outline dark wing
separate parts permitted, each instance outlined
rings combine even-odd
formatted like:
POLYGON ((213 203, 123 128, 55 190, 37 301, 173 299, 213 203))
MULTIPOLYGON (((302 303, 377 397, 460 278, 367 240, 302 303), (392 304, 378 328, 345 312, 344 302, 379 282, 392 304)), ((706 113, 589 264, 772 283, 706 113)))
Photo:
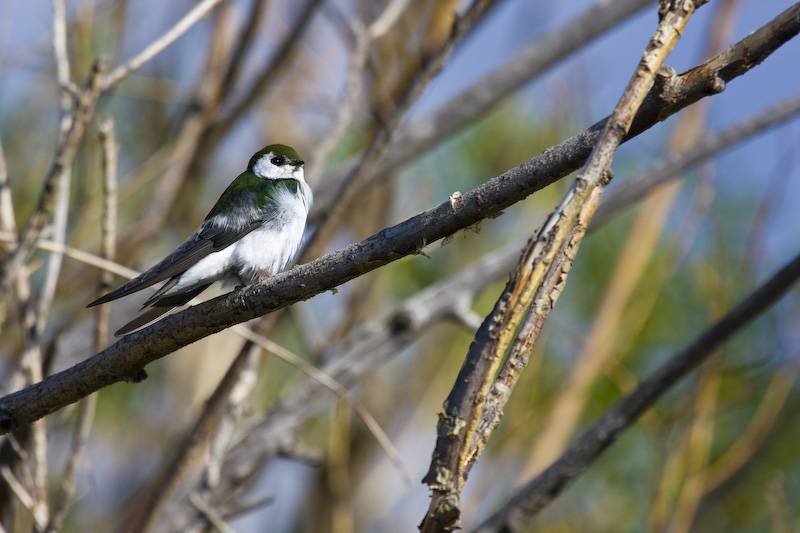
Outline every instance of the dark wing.
POLYGON ((183 293, 177 294, 162 298, 152 303, 150 301, 144 306, 153 305, 142 311, 132 320, 115 332, 115 337, 120 337, 132 332, 152 322, 176 308, 187 303, 210 286, 210 284, 205 284, 193 288, 183 293))
POLYGON ((264 219, 260 217, 252 220, 238 229, 213 226, 213 219, 207 219, 199 229, 170 255, 147 271, 115 290, 90 303, 87 307, 96 306, 126 296, 183 273, 199 261, 211 253, 221 250, 262 225, 264 219))

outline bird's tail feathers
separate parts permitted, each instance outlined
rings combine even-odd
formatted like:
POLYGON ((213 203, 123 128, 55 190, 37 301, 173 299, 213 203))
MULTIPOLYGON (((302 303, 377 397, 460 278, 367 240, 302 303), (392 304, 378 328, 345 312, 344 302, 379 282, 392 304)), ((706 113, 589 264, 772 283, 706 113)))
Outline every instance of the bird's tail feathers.
POLYGON ((198 286, 186 292, 162 297, 155 300, 152 298, 147 302, 140 313, 132 320, 114 333, 117 338, 133 332, 151 323, 164 315, 169 313, 178 307, 187 303, 211 285, 210 283, 198 286))

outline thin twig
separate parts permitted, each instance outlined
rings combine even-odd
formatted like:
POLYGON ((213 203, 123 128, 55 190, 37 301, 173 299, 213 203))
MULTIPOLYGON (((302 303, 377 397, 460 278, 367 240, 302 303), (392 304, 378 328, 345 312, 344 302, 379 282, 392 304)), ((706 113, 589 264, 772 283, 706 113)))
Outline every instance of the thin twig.
POLYGON ((625 182, 623 186, 610 192, 597 209, 593 222, 594 227, 608 220, 610 214, 634 204, 660 185, 681 177, 681 172, 692 166, 696 165, 710 156, 765 130, 779 125, 800 113, 800 94, 775 105, 769 109, 720 132, 706 135, 687 150, 669 155, 652 165, 650 169, 625 182))
POLYGON ((14 494, 17 497, 24 508, 30 511, 35 523, 36 527, 40 529, 44 528, 47 522, 46 516, 42 515, 37 505, 36 499, 28 492, 19 480, 17 480, 13 473, 7 465, 3 465, 0 469, 0 475, 14 494))
MULTIPOLYGON (((0 266, 0 301, 5 301, 9 296, 14 274, 18 272, 27 259, 45 224, 53 208, 60 182, 64 175, 70 168, 77 152, 78 147, 83 138, 86 125, 93 115, 100 93, 99 82, 107 67, 107 59, 101 58, 94 65, 86 86, 79 99, 75 114, 68 132, 59 144, 55 158, 46 176, 37 206, 25 226, 15 249, 5 258, 0 266)), ((0 315, 0 327, 4 321, 4 316, 0 315)))
POLYGON ((352 119, 361 90, 362 80, 372 44, 389 30, 407 8, 410 0, 392 0, 378 17, 366 28, 359 20, 351 24, 351 29, 355 36, 355 45, 347 72, 346 85, 342 102, 338 107, 339 112, 329 132, 323 137, 322 141, 311 159, 312 165, 307 172, 310 177, 319 176, 334 149, 345 132, 352 119))
MULTIPOLYGON (((525 83, 539 75, 558 62, 650 4, 654 0, 618 0, 611 2, 601 0, 562 26, 535 40, 517 55, 454 97, 449 102, 427 115, 400 128, 370 177, 369 183, 390 176, 393 170, 417 156, 431 149, 487 112, 525 83)), ((348 170, 324 177, 325 188, 315 193, 315 205, 309 219, 314 222, 332 207, 338 186, 353 170, 348 170)))
POLYGON ((174 25, 159 38, 154 41, 138 54, 124 64, 119 66, 102 79, 100 87, 102 91, 108 90, 148 62, 174 42, 218 5, 223 0, 202 0, 174 25))
POLYGON ((192 504, 203 516, 217 533, 236 533, 225 521, 220 514, 215 510, 196 492, 192 492, 189 496, 189 499, 192 504))
POLYGON ((237 325, 232 328, 237 334, 272 353, 301 371, 342 398, 356 413, 384 451, 391 462, 401 475, 405 484, 410 484, 410 478, 399 453, 378 423, 367 409, 349 390, 331 377, 276 343, 264 337, 241 325, 237 325))
MULTIPOLYGON (((49 240, 40 240, 35 243, 35 247, 42 250, 56 253, 60 253, 75 260, 119 276, 129 279, 136 277, 140 272, 104 258, 66 245, 53 242, 49 240)), ((0 242, 15 243, 17 239, 13 233, 5 232, 0 232, 0 242)))
POLYGON ((16 226, 13 201, 8 180, 8 174, 6 161, 2 145, 0 141, 0 232, 11 234, 12 238, 8 241, 12 246, 16 244, 16 226))
POLYGON ((70 455, 62 477, 59 483, 58 492, 54 500, 51 513, 44 532, 59 531, 67 515, 76 486, 75 479, 84 444, 88 438, 94 416, 97 395, 91 395, 81 401, 77 422, 73 437, 70 455))
POLYGON ((53 49, 55 58, 57 79, 61 102, 61 108, 62 112, 67 112, 70 101, 70 92, 71 78, 70 67, 67 44, 67 35, 66 8, 64 0, 52 0, 53 10, 53 49))
POLYGON ((456 19, 451 34, 417 76, 393 111, 391 115, 372 141, 359 162, 349 175, 339 186, 331 209, 317 221, 318 227, 309 239, 301 253, 300 262, 319 256, 323 248, 337 227, 339 222, 351 208, 351 203, 358 193, 362 184, 374 172, 375 166, 393 139, 402 120, 412 105, 421 95, 430 83, 444 67, 445 63, 454 49, 484 17, 495 4, 497 0, 476 0, 465 13, 456 19))
POLYGON ((272 504, 275 500, 275 496, 268 496, 263 498, 262 498, 227 511, 224 516, 225 519, 235 518, 240 516, 262 508, 272 504))
MULTIPOLYGON (((103 260, 114 261, 116 254, 117 222, 117 201, 118 185, 117 172, 119 148, 116 140, 114 119, 107 117, 100 122, 99 133, 99 138, 103 152, 102 164, 103 168, 103 211, 101 241, 101 253, 103 260)), ((106 336, 103 330, 107 330, 108 314, 98 316, 98 330, 96 338, 96 344, 101 345, 105 342, 106 336)), ((109 271, 102 271, 100 278, 100 292, 109 290, 113 280, 109 271)))
MULTIPOLYGON (((73 99, 69 91, 70 79, 70 67, 67 49, 67 40, 66 8, 63 0, 53 0, 53 49, 56 65, 60 114, 60 125, 58 142, 63 143, 74 119, 70 112, 73 99)), ((36 311, 36 334, 37 340, 45 328, 54 299, 63 260, 63 254, 53 252, 46 257, 45 279, 39 295, 36 311)), ((67 225, 69 213, 72 170, 68 166, 59 181, 50 233, 54 242, 61 244, 66 243, 67 225)))

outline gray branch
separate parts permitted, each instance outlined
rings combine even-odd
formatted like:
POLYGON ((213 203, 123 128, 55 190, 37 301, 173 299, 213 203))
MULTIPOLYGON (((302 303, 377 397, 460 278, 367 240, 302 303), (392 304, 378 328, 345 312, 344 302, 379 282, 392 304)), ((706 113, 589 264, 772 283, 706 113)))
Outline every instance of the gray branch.
POLYGON ((525 486, 500 509, 477 528, 477 532, 486 533, 496 531, 508 532, 525 531, 529 528, 531 518, 554 500, 569 486, 634 422, 664 394, 704 361, 743 327, 773 306, 800 278, 800 254, 784 267, 725 316, 702 334, 687 348, 673 357, 639 385, 636 390, 600 419, 567 449, 565 453, 550 467, 525 486))
MULTIPOLYGON (((102 352, 72 367, 0 399, 0 430, 4 433, 43 417, 104 387, 122 380, 140 378, 146 365, 180 348, 231 326, 269 313, 333 288, 396 260, 419 252, 427 245, 489 217, 497 216, 503 210, 580 167, 588 156, 605 121, 601 121, 585 131, 547 150, 540 155, 465 193, 452 203, 448 201, 364 240, 262 282, 228 294, 180 312, 122 339, 102 352)), ((796 4, 767 24, 715 58, 681 75, 665 78, 664 83, 652 89, 635 120, 629 137, 637 134, 703 97, 720 92, 728 82, 746 72, 800 32, 800 4, 796 4)))

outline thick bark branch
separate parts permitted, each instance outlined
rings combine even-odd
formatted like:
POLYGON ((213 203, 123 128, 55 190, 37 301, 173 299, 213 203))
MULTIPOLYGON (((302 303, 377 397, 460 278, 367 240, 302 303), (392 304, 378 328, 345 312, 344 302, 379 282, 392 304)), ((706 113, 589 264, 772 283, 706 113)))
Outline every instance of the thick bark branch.
MULTIPOLYGON (((540 155, 462 195, 453 204, 449 201, 353 245, 298 267, 268 280, 188 309, 122 339, 104 351, 68 369, 27 388, 0 399, 0 430, 4 433, 45 416, 101 388, 134 376, 147 364, 193 342, 231 326, 309 298, 398 259, 419 252, 424 246, 488 217, 495 217, 504 209, 575 170, 585 162, 605 121, 601 121, 587 130, 547 150, 540 155)), ((793 6, 762 28, 748 36, 724 53, 682 75, 669 78, 650 92, 634 122, 628 139, 703 97, 722 90, 718 80, 730 81, 762 61, 774 50, 800 32, 800 3, 793 6)))
POLYGON ((639 385, 636 390, 600 419, 577 440, 568 449, 555 463, 524 487, 501 508, 475 530, 480 532, 501 531, 508 532, 528 530, 531 518, 550 503, 591 465, 597 457, 615 441, 619 435, 633 423, 665 393, 690 372, 698 366, 746 325, 776 303, 800 277, 800 255, 798 255, 777 273, 694 341, 689 347, 677 354, 639 385))
POLYGON ((550 311, 554 307, 603 191, 610 178, 611 162, 664 61, 676 44, 695 8, 695 1, 672 4, 664 14, 612 115, 605 125, 589 160, 558 207, 534 233, 503 292, 477 332, 454 385, 444 404, 444 413, 440 414, 437 429, 437 440, 428 474, 421 480, 433 490, 430 507, 419 529, 424 532, 449 531, 460 528, 460 496, 470 471, 501 418, 504 405, 527 362, 528 355, 550 311))

